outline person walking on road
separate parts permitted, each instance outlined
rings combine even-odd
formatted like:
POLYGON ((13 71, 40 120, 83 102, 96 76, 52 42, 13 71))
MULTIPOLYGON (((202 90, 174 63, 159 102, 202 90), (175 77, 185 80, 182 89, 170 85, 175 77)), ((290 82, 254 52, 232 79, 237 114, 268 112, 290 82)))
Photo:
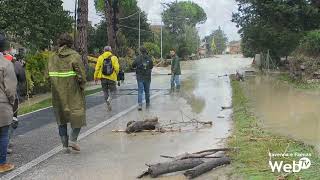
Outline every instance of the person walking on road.
POLYGON ((65 33, 60 36, 58 43, 59 48, 55 54, 49 59, 48 66, 49 75, 51 83, 52 89, 52 103, 56 118, 61 139, 65 153, 70 151, 69 147, 76 152, 80 152, 80 148, 78 144, 77 145, 78 136, 82 127, 86 125, 85 104, 85 92, 84 94, 86 79, 85 68, 80 56, 77 52, 72 49, 73 45, 73 39, 69 34, 65 33), (69 138, 67 126, 68 123, 70 123, 72 128, 69 143, 69 138))
POLYGON ((18 82, 17 87, 17 91, 15 101, 13 107, 13 120, 11 125, 9 129, 9 146, 7 152, 9 154, 13 153, 11 147, 13 146, 11 142, 10 141, 15 130, 16 129, 17 129, 19 121, 18 120, 18 115, 19 103, 22 100, 20 95, 21 95, 23 90, 24 90, 26 82, 26 77, 25 70, 22 64, 14 58, 13 59, 9 59, 4 56, 7 60, 12 62, 14 67, 15 74, 18 82))
POLYGON ((180 60, 178 56, 176 55, 176 51, 171 49, 170 54, 172 58, 171 69, 171 92, 174 92, 175 90, 180 91, 180 77, 181 73, 180 60))
POLYGON ((94 79, 96 83, 100 80, 104 94, 104 96, 107 106, 108 111, 112 111, 111 101, 117 87, 116 86, 120 67, 119 65, 118 58, 114 55, 112 53, 112 49, 109 45, 104 48, 104 53, 98 58, 97 63, 95 68, 94 79))
POLYGON ((150 93, 151 75, 153 67, 153 62, 150 56, 148 55, 147 50, 145 47, 141 47, 140 50, 140 55, 136 57, 135 61, 133 63, 132 67, 136 69, 136 75, 138 87, 138 110, 141 111, 142 111, 142 106, 143 92, 145 93, 146 107, 149 108, 150 106, 150 93))
POLYGON ((13 107, 16 95, 17 81, 14 70, 13 64, 7 60, 3 58, 3 53, 5 49, 6 44, 6 40, 4 36, 0 34, 0 174, 14 169, 14 165, 10 163, 7 163, 7 151, 9 140, 9 128, 12 122, 13 116, 13 107))

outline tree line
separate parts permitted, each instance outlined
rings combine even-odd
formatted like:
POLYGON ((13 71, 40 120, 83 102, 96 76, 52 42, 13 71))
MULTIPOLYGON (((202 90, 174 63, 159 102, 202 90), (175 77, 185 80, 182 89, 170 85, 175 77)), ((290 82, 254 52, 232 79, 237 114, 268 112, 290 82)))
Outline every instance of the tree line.
MULTIPOLYGON (((141 45, 145 45, 155 58, 160 58, 160 46, 161 36, 160 31, 151 31, 150 25, 148 22, 147 16, 137 5, 137 0, 112 1, 108 2, 103 0, 96 0, 95 2, 96 8, 100 13, 108 16, 99 23, 96 27, 92 29, 92 40, 97 39, 101 39, 100 37, 105 36, 102 34, 108 34, 103 39, 107 38, 109 43, 116 47, 121 55, 124 55, 127 48, 130 48, 136 51, 139 45, 138 40, 138 31, 139 15, 140 13, 141 31, 141 45), (110 19, 110 14, 112 14, 112 19, 110 19)), ((202 8, 197 4, 192 2, 186 1, 179 2, 175 1, 175 2, 162 4, 164 10, 162 14, 163 26, 163 30, 162 34, 163 38, 163 55, 169 54, 169 50, 173 48, 177 50, 178 54, 183 57, 197 53, 197 49, 199 44, 200 39, 196 25, 204 23, 207 18, 206 14, 202 8)), ((103 43, 100 40, 90 43, 89 49, 100 49, 103 43)))
POLYGON ((209 35, 204 38, 204 40, 206 43, 206 47, 210 54, 223 54, 227 47, 228 41, 228 39, 226 35, 220 26, 219 26, 217 30, 215 30, 209 35))
MULTIPOLYGON (((35 76, 38 74, 44 74, 48 58, 52 55, 59 35, 62 33, 67 32, 75 36, 75 49, 82 55, 82 59, 87 68, 87 73, 92 72, 93 66, 88 65, 88 55, 93 54, 98 55, 105 45, 111 45, 118 56, 123 57, 138 53, 139 42, 138 26, 140 13, 141 31, 141 44, 147 48, 151 56, 156 58, 160 58, 160 44, 161 36, 160 31, 151 30, 151 26, 147 18, 147 14, 140 9, 137 4, 137 0, 95 0, 95 7, 102 18, 101 22, 96 25, 92 25, 88 20, 88 0, 76 0, 78 8, 73 13, 64 9, 62 0, 0 0, 0 33, 4 33, 14 47, 24 47, 27 51, 27 55, 25 56, 27 73, 28 89, 31 93, 38 90, 43 91, 48 91, 47 80, 45 76, 35 76), (75 22, 74 15, 78 17, 75 22)), ((190 2, 175 2, 163 4, 163 55, 169 54, 170 48, 176 48, 180 55, 185 57, 196 53, 199 42, 199 36, 195 25, 204 23, 207 17, 203 9, 197 4, 190 2)), ((132 61, 132 55, 127 58, 120 58, 120 60, 127 59, 132 61)))
MULTIPOLYGON (((18 43, 32 52, 40 51, 54 47, 58 35, 63 32, 69 32, 76 35, 76 48, 82 55, 85 63, 87 54, 98 54, 105 45, 108 44, 114 47, 114 51, 120 56, 126 56, 128 53, 128 49, 138 53, 139 41, 138 26, 140 13, 141 33, 141 45, 146 46, 152 56, 156 58, 160 58, 160 53, 161 36, 160 31, 151 30, 151 26, 147 18, 147 14, 138 7, 137 0, 95 0, 95 7, 102 19, 100 23, 93 25, 88 20, 88 0, 79 0, 77 12, 71 12, 63 9, 63 4, 62 0, 2 0, 0 7, 0 31, 6 34, 12 42, 18 43), (75 22, 73 17, 75 13, 78 15, 78 20, 75 22)), ((164 57, 168 54, 170 49, 175 48, 180 56, 185 57, 196 54, 200 44, 200 40, 197 25, 202 24, 206 21, 207 16, 202 7, 195 3, 187 1, 176 1, 169 3, 162 3, 163 11, 161 15, 163 22, 163 53, 164 57)), ((227 37, 220 28, 206 38, 209 44, 208 49, 212 50, 213 44, 215 48, 214 53, 221 54, 226 47, 227 37)))
POLYGON ((235 0, 238 4, 238 12, 234 13, 232 21, 236 23, 240 30, 242 41, 242 48, 244 55, 252 57, 255 54, 263 52, 264 53, 270 50, 271 55, 278 60, 282 57, 288 56, 297 48, 308 32, 315 30, 320 28, 320 0, 283 0, 279 1, 271 0, 262 1, 250 0, 235 0))

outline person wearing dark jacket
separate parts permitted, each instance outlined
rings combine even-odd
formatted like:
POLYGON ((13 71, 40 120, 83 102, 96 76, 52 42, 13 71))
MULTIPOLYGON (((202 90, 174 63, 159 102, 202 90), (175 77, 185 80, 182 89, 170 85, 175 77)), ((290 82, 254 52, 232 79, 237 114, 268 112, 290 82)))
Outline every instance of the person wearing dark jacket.
POLYGON ((19 102, 21 102, 23 101, 23 97, 26 93, 26 72, 22 62, 17 60, 14 58, 13 62, 14 66, 15 73, 18 81, 17 92, 17 94, 19 102))
POLYGON ((140 50, 140 55, 136 57, 135 61, 133 62, 132 67, 136 69, 136 75, 138 87, 138 105, 139 103, 138 110, 141 111, 142 109, 142 102, 143 96, 142 98, 143 92, 145 93, 146 107, 149 108, 150 106, 150 93, 151 75, 153 67, 153 62, 150 56, 148 55, 147 50, 145 47, 141 47, 140 50))
POLYGON ((176 55, 176 51, 171 49, 170 54, 172 58, 171 69, 171 92, 174 92, 175 88, 178 92, 180 89, 180 80, 181 70, 179 57, 176 55))
MULTIPOLYGON (((17 129, 19 121, 18 120, 18 114, 19 104, 22 100, 22 95, 26 85, 26 75, 25 70, 21 62, 16 60, 17 59, 13 58, 12 62, 14 66, 14 69, 18 83, 17 84, 17 92, 15 101, 13 107, 13 120, 9 130, 9 139, 10 140, 14 132, 15 129, 17 129)), ((12 153, 12 149, 8 148, 8 154, 12 153)), ((9 142, 9 146, 13 146, 10 142, 10 141, 9 142)))
POLYGON ((14 70, 13 64, 7 60, 3 57, 3 53, 5 49, 6 40, 4 36, 0 34, 0 173, 7 172, 14 169, 14 165, 7 162, 7 151, 9 140, 9 128, 12 122, 13 116, 13 107, 16 95, 16 91, 17 81, 14 70))

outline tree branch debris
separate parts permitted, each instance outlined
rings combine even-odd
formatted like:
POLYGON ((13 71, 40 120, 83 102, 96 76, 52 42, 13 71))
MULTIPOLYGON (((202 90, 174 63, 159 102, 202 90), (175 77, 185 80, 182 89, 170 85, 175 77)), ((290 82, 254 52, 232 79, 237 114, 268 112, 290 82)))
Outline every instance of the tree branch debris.
POLYGON ((146 176, 150 175, 150 177, 155 178, 161 175, 181 171, 185 171, 184 174, 188 179, 192 179, 201 175, 217 167, 224 165, 230 164, 230 159, 224 155, 224 152, 227 151, 237 150, 239 148, 222 148, 218 149, 210 149, 198 152, 192 153, 185 153, 174 157, 174 156, 161 155, 161 157, 171 159, 171 161, 164 162, 151 165, 147 165, 148 169, 138 176, 137 178, 142 178, 146 176), (218 156, 218 152, 222 152, 218 156), (211 156, 215 154, 217 156, 211 156))
POLYGON ((198 130, 202 128, 209 127, 213 125, 213 121, 207 121, 207 122, 196 120, 198 119, 193 118, 188 121, 172 122, 171 121, 167 124, 160 125, 158 117, 154 117, 154 118, 143 120, 145 121, 131 121, 127 123, 127 126, 125 130, 112 130, 112 132, 120 133, 124 132, 128 134, 136 133, 141 132, 162 133, 171 132, 186 132, 198 130), (183 129, 184 126, 191 126, 194 128, 188 129, 183 129))

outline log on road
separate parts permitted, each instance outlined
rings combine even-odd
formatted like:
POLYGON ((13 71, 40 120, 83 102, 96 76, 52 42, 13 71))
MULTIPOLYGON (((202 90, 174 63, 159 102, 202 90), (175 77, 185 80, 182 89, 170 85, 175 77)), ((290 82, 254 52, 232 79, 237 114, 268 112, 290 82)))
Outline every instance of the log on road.
POLYGON ((185 159, 198 158, 203 158, 208 156, 211 155, 215 154, 217 152, 206 152, 198 154, 193 154, 187 153, 180 155, 176 157, 174 157, 174 160, 181 160, 185 159))
POLYGON ((198 166, 194 167, 193 169, 187 170, 184 174, 187 178, 191 179, 199 176, 207 172, 212 170, 212 169, 223 165, 230 164, 230 158, 226 157, 221 157, 223 158, 216 159, 203 163, 198 166))
POLYGON ((210 149, 197 152, 193 153, 186 153, 173 157, 171 156, 161 155, 161 157, 174 159, 175 160, 180 160, 192 158, 204 158, 210 155, 212 155, 218 152, 225 151, 231 151, 239 149, 237 148, 218 148, 216 149, 210 149))
POLYGON ((204 161, 200 159, 184 159, 186 160, 181 160, 168 162, 160 163, 152 165, 149 166, 147 175, 148 174, 153 178, 155 178, 161 175, 175 172, 182 171, 194 168, 194 167, 198 166, 203 163, 204 163, 204 161))
POLYGON ((159 125, 158 119, 156 116, 155 118, 149 119, 147 119, 143 121, 132 121, 128 122, 126 130, 126 133, 130 134, 131 133, 140 132, 146 130, 155 130, 159 125))

